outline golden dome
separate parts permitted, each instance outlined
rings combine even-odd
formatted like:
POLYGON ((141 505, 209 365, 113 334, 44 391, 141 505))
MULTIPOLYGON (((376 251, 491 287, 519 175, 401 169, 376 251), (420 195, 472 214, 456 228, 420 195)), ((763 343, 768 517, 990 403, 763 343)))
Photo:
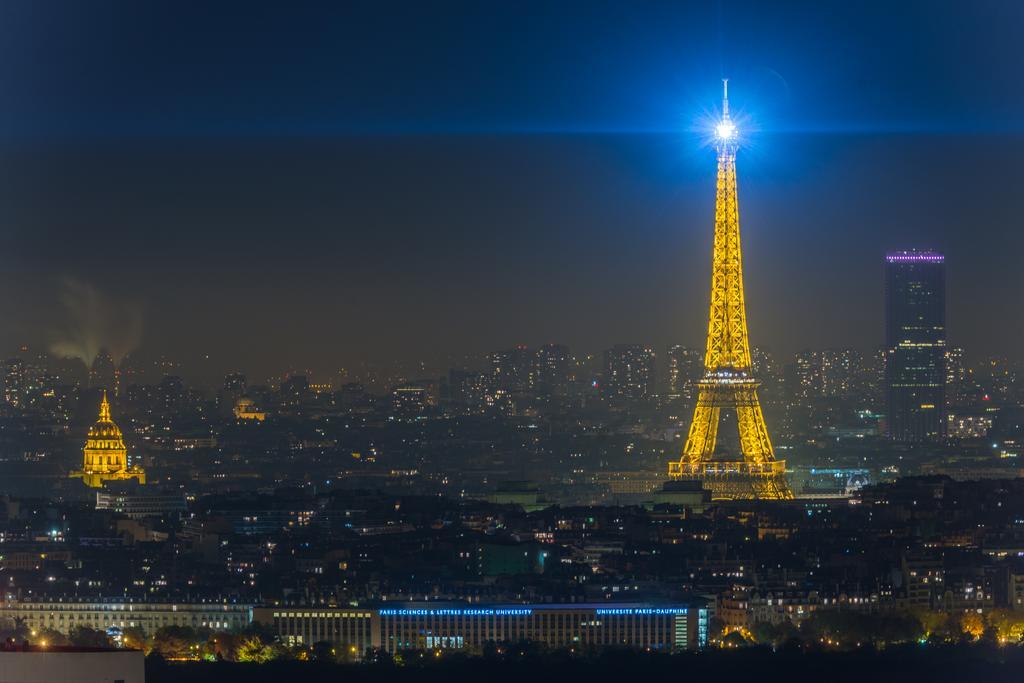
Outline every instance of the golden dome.
POLYGON ((100 409, 99 420, 88 430, 87 439, 92 440, 122 440, 122 433, 118 426, 111 420, 110 406, 107 398, 106 391, 104 391, 100 409))
POLYGON ((81 478, 85 484, 91 487, 102 487, 105 481, 135 479, 141 484, 145 484, 145 474, 141 467, 128 464, 127 449, 123 440, 121 431, 111 418, 109 401, 104 391, 98 421, 88 430, 88 436, 83 453, 83 469, 70 473, 72 477, 81 478))
POLYGON ((254 401, 248 397, 243 396, 237 400, 233 411, 236 418, 242 420, 255 420, 261 422, 266 418, 266 413, 258 409, 254 401))

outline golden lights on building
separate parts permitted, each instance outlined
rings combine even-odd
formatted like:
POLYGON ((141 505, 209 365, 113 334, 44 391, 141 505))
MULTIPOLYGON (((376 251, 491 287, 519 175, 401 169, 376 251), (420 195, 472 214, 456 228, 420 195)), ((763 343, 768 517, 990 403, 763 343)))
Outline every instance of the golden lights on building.
POLYGON ((88 487, 100 488, 108 481, 136 479, 140 485, 145 483, 145 474, 141 467, 128 465, 127 450, 120 428, 111 419, 110 405, 104 390, 98 421, 89 429, 84 450, 83 466, 81 470, 72 472, 70 476, 74 478, 81 478, 88 487))
POLYGON ((757 394, 759 383, 754 377, 747 329, 738 208, 736 158, 738 132, 729 115, 727 82, 724 82, 723 118, 716 128, 717 172, 711 299, 703 378, 697 384, 697 403, 681 459, 669 463, 668 472, 670 479, 700 480, 716 499, 789 499, 794 497, 785 479, 785 462, 775 458, 757 394), (720 420, 723 409, 733 412, 738 429, 739 453, 718 449, 720 420))
POLYGON ((264 421, 266 417, 266 413, 258 408, 252 399, 243 396, 237 400, 233 410, 236 419, 241 420, 254 420, 260 422, 264 421))

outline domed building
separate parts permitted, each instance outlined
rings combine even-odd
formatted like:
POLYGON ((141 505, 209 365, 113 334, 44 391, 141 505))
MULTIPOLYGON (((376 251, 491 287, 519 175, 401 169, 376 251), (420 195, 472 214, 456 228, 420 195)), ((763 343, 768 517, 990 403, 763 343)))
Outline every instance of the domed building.
POLYGON ((253 400, 245 396, 238 399, 233 410, 236 419, 241 420, 254 420, 262 423, 266 417, 266 413, 258 408, 253 400))
POLYGON ((70 476, 74 478, 81 478, 88 487, 101 488, 106 481, 137 479, 140 485, 145 483, 145 472, 139 467, 129 467, 127 459, 127 451, 120 428, 111 419, 110 406, 104 390, 98 421, 88 430, 87 440, 84 450, 83 468, 79 471, 72 472, 70 476))

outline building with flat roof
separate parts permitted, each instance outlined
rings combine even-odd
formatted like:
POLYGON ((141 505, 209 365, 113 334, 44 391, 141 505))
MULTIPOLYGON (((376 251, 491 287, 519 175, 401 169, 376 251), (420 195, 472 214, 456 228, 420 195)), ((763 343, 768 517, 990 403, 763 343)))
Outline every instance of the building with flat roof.
POLYGON ((96 510, 111 510, 124 514, 132 519, 178 515, 187 512, 187 504, 183 494, 177 493, 155 492, 151 493, 135 492, 118 492, 96 491, 96 510))
POLYGON ((654 351, 645 345, 635 344, 619 344, 604 352, 604 374, 602 390, 604 395, 611 400, 645 400, 654 395, 655 356, 654 351))
POLYGON ((367 649, 380 647, 380 638, 374 636, 375 625, 379 628, 377 610, 364 608, 320 607, 258 607, 253 610, 253 621, 273 628, 280 640, 287 645, 308 645, 318 642, 330 642, 337 647, 347 650, 355 657, 361 657, 367 649))
POLYGON ((0 602, 0 620, 21 620, 29 629, 38 630, 49 628, 68 635, 74 626, 85 626, 104 631, 110 628, 140 628, 150 635, 163 626, 185 626, 196 628, 226 629, 246 627, 252 621, 252 605, 244 604, 211 602, 207 603, 147 603, 110 599, 90 601, 18 601, 0 602))
POLYGON ((920 442, 941 437, 945 426, 946 390, 946 310, 945 264, 943 255, 929 251, 892 252, 886 256, 885 304, 886 308, 886 406, 887 434, 893 441, 920 442))
POLYGON ((638 603, 501 604, 495 605, 429 602, 370 608, 330 608, 264 607, 253 609, 253 621, 271 626, 284 643, 303 646, 325 640, 360 657, 368 648, 381 649, 393 654, 402 650, 443 649, 479 650, 485 643, 533 641, 552 647, 621 647, 672 652, 697 649, 706 645, 709 611, 703 603, 667 605, 638 603))
POLYGON ((12 646, 6 645, 0 648, 0 681, 7 683, 36 683, 43 680, 52 683, 95 683, 99 682, 126 683, 145 683, 144 653, 139 650, 73 647, 50 647, 12 646))

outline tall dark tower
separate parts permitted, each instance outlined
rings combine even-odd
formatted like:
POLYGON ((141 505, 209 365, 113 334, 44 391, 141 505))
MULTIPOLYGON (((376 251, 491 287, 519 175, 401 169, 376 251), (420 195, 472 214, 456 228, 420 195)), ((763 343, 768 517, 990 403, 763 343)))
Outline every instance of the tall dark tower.
POLYGON ((886 390, 887 432, 890 440, 919 443, 942 436, 946 402, 945 391, 946 380, 945 363, 946 339, 945 308, 945 268, 943 255, 930 251, 901 251, 888 254, 886 258, 886 390))

